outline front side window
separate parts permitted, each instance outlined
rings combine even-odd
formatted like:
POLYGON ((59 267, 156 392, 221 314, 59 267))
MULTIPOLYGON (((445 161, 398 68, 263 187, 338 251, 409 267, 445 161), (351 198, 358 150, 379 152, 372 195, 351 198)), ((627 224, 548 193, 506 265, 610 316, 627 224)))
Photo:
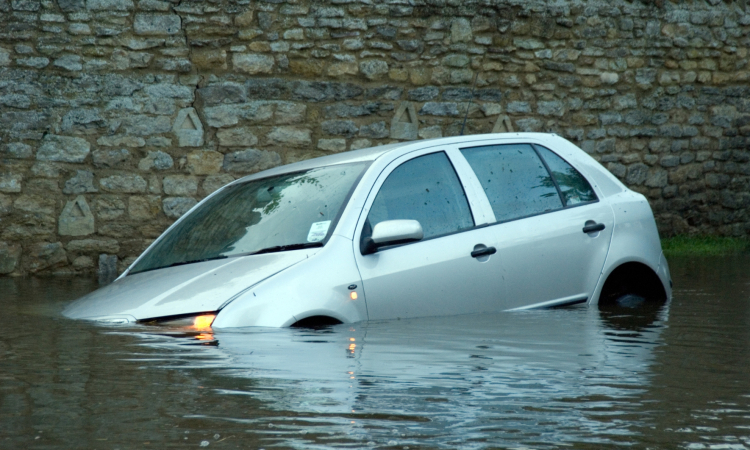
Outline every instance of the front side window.
POLYGON ((476 174, 492 207, 496 220, 501 222, 563 208, 560 196, 553 180, 535 151, 529 144, 511 144, 468 148, 460 150, 476 174))
POLYGON ((370 236, 372 227, 383 221, 390 220, 407 219, 419 221, 423 229, 425 239, 452 233, 474 227, 474 223, 466 196, 454 169, 445 153, 439 152, 415 158, 404 163, 392 171, 381 187, 371 207, 362 235, 363 239, 370 236))
POLYGON ((229 186, 218 193, 192 212, 160 239, 158 243, 145 254, 131 270, 130 274, 166 267, 242 255, 289 250, 322 245, 333 230, 349 196, 368 163, 355 163, 330 166, 254 180, 229 186))

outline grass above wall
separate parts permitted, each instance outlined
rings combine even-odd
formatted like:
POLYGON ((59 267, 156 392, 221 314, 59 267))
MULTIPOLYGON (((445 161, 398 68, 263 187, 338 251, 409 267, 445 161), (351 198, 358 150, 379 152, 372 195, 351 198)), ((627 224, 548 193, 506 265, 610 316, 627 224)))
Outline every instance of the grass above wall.
POLYGON ((666 256, 719 256, 746 252, 750 251, 750 240, 745 238, 740 238, 713 236, 677 236, 675 237, 662 239, 661 242, 663 250, 666 256))

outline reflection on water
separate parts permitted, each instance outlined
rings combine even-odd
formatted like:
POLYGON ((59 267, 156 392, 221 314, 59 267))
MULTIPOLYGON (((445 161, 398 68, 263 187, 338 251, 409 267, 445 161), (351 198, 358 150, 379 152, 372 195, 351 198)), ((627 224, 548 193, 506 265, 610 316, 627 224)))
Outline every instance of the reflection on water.
POLYGON ((73 446, 103 448, 209 446, 213 448, 256 448, 276 446, 296 448, 620 448, 750 448, 750 319, 748 300, 750 258, 742 257, 711 260, 671 262, 677 288, 672 303, 648 309, 599 311, 585 306, 564 309, 342 325, 323 330, 253 329, 214 333, 209 330, 169 329, 154 326, 102 327, 58 318, 57 313, 67 301, 95 287, 84 280, 0 280, 0 304, 13 318, 0 335, 0 448, 73 446))

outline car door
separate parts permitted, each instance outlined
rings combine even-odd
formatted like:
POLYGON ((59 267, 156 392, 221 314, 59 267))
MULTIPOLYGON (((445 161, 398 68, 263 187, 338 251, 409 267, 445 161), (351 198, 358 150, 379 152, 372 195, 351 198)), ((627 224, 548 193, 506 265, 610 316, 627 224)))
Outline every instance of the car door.
POLYGON ((493 246, 495 233, 485 227, 477 228, 476 224, 485 222, 480 206, 472 205, 449 157, 445 151, 421 151, 401 157, 387 167, 376 182, 363 210, 354 239, 354 251, 363 286, 369 316, 371 320, 472 313, 498 310, 497 299, 505 296, 505 285, 500 269, 500 260, 491 254, 472 256, 473 251, 488 249, 493 246), (382 248, 375 253, 363 255, 360 245, 378 222, 399 219, 419 220, 424 232, 424 238, 418 242, 382 248))
POLYGON ((528 143, 490 145, 462 148, 461 153, 475 172, 492 207, 497 223, 489 228, 496 234, 497 250, 506 279, 506 309, 561 305, 583 302, 589 299, 595 288, 609 248, 614 218, 610 206, 599 200, 590 184, 574 167, 546 147, 528 143))

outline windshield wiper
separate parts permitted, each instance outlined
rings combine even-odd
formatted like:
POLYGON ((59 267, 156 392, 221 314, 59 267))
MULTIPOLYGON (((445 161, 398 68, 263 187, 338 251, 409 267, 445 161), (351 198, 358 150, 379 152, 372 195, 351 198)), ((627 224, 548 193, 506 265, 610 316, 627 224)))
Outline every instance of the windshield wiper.
POLYGON ((310 248, 318 247, 322 247, 323 243, 318 242, 314 243, 302 243, 296 244, 275 246, 266 248, 256 251, 247 253, 247 255, 251 255, 277 252, 310 248))
POLYGON ((224 255, 220 255, 213 257, 207 258, 188 261, 177 262, 167 266, 161 267, 159 268, 165 268, 183 265, 189 264, 209 261, 223 259, 228 258, 228 256, 224 255))

